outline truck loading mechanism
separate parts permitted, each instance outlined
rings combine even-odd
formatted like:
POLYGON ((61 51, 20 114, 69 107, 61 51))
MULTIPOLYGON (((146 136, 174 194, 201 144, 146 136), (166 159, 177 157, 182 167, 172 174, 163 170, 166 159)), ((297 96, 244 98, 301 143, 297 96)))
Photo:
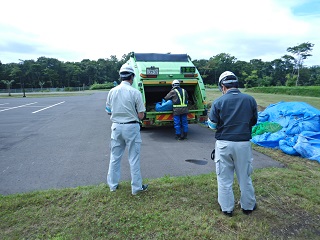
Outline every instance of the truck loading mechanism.
POLYGON ((137 89, 142 93, 144 103, 146 107, 146 116, 141 123, 141 127, 167 126, 173 126, 173 118, 172 111, 159 112, 155 111, 155 106, 157 102, 161 102, 164 97, 172 89, 172 81, 176 79, 180 81, 180 86, 186 90, 189 96, 188 103, 189 112, 188 117, 188 122, 193 123, 204 122, 207 118, 207 110, 205 88, 203 81, 198 71, 187 54, 176 54, 146 53, 131 53, 128 62, 135 70, 135 77, 132 86, 137 89))

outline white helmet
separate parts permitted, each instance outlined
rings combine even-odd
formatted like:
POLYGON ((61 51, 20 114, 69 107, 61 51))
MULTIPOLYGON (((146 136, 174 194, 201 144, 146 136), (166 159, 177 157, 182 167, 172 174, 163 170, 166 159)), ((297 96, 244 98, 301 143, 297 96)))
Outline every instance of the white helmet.
POLYGON ((219 80, 218 86, 220 91, 222 92, 222 84, 228 86, 228 84, 238 83, 236 82, 238 82, 238 78, 237 77, 233 72, 229 71, 226 71, 224 72, 220 75, 219 80))
POLYGON ((179 80, 173 80, 172 85, 172 87, 179 87, 180 85, 180 84, 179 80))
POLYGON ((134 70, 132 66, 126 63, 125 65, 124 63, 120 69, 119 74, 121 78, 125 78, 130 77, 133 73, 133 75, 135 74, 134 70))

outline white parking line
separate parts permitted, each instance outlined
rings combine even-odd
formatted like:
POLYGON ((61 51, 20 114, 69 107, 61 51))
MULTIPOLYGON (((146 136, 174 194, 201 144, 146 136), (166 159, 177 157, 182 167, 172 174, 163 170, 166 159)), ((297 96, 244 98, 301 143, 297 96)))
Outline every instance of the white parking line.
POLYGON ((22 105, 15 107, 5 109, 1 110, 0 111, 1 112, 9 110, 18 108, 23 107, 37 103, 38 102, 33 102, 35 103, 31 103, 23 105, 22 105))
POLYGON ((42 108, 46 106, 38 105, 34 105, 32 106, 26 106, 26 108, 42 108))
POLYGON ((0 104, 1 105, 5 105, 10 103, 2 103, 4 104, 0 104))
POLYGON ((64 103, 65 101, 58 103, 44 108, 33 112, 31 113, 36 113, 47 109, 58 105, 64 103))

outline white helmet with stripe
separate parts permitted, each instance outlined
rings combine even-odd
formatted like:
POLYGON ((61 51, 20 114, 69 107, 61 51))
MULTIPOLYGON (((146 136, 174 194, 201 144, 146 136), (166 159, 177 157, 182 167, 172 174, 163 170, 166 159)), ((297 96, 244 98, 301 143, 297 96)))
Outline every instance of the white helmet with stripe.
POLYGON ((132 74, 134 75, 135 73, 133 67, 127 63, 125 65, 124 63, 120 69, 119 74, 121 78, 127 78, 131 76, 132 74))
POLYGON ((172 87, 179 87, 180 85, 180 84, 179 80, 173 80, 172 85, 172 87))
POLYGON ((220 75, 219 80, 218 86, 220 91, 222 92, 222 84, 226 86, 231 85, 235 84, 233 83, 238 83, 238 79, 236 75, 232 72, 230 71, 226 71, 224 72, 220 75))

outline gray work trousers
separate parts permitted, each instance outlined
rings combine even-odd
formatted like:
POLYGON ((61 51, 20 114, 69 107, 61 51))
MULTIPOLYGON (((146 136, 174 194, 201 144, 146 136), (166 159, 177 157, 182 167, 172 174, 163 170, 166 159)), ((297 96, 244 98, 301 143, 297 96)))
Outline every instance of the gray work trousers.
POLYGON ((234 178, 234 171, 236 174, 239 185, 241 193, 240 202, 241 208, 245 210, 253 210, 256 201, 253 184, 252 183, 251 175, 253 171, 252 163, 253 159, 252 153, 251 142, 249 141, 237 142, 221 140, 217 140, 215 147, 215 156, 216 170, 218 186, 218 202, 220 205, 222 211, 233 211, 235 203, 234 200, 233 186, 234 178))
POLYGON ((111 127, 111 141, 110 146, 111 150, 110 157, 109 168, 107 177, 107 181, 109 186, 111 190, 115 189, 119 183, 121 171, 120 167, 121 159, 127 146, 128 148, 128 159, 130 166, 131 178, 131 182, 132 194, 142 190, 142 179, 140 169, 140 155, 141 141, 140 128, 139 124, 123 124, 113 123, 111 127))

